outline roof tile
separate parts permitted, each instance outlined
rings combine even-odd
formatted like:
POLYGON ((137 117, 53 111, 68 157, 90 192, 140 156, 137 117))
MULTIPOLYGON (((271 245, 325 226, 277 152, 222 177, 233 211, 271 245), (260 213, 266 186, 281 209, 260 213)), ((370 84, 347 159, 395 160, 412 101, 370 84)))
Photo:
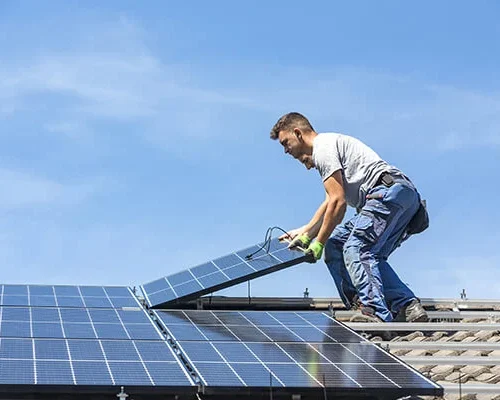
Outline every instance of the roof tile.
POLYGON ((489 330, 483 330, 476 333, 475 336, 478 340, 484 341, 489 339, 497 334, 497 331, 489 330))
POLYGON ((479 357, 487 354, 489 352, 487 351, 470 350, 466 350, 466 351, 460 354, 460 356, 465 357, 479 357))
POLYGON ((490 370, 491 373, 498 374, 500 375, 500 365, 495 365, 497 366, 492 367, 490 370))
MULTIPOLYGON (((440 331, 436 331, 431 334, 428 339, 431 341, 436 341, 441 339, 441 338, 445 337, 448 339, 449 339, 447 333, 445 332, 440 331)), ((443 341, 445 341, 444 339, 443 341)))
MULTIPOLYGON (((476 395, 474 394, 462 394, 460 397, 460 394, 450 393, 452 394, 446 394, 444 397, 445 400, 476 400, 476 395)), ((443 382, 442 383, 446 384, 449 382, 443 382)))
POLYGON ((458 331, 450 337, 450 341, 454 341, 461 342, 468 337, 473 336, 474 334, 473 332, 469 331, 458 331))
POLYGON ((474 378, 478 376, 483 373, 489 372, 489 368, 485 366, 475 365, 468 365, 464 367, 459 370, 465 375, 468 375, 474 378))
POLYGON ((438 352, 434 353, 434 356, 439 357, 457 356, 462 352, 458 350, 439 350, 438 352))
POLYGON ((477 400, 500 400, 500 394, 496 395, 492 394, 479 394, 476 396, 477 400))
POLYGON ((500 341, 500 335, 496 335, 494 336, 490 337, 492 338, 487 339, 487 342, 491 343, 495 343, 500 341))
MULTIPOLYGON (((430 372, 435 366, 436 365, 418 365, 414 367, 420 372, 424 374, 426 374, 430 372)), ((431 361, 430 359, 429 361, 431 361)))
POLYGON ((494 384, 498 382, 500 382, 500 375, 495 374, 491 373, 484 373, 474 378, 478 381, 484 383, 494 384))
POLYGON ((459 382, 464 383, 468 381, 468 380, 472 378, 471 375, 461 373, 460 371, 454 371, 445 378, 446 381, 457 383, 459 382))
POLYGON ((425 356, 429 354, 428 350, 424 349, 414 349, 416 350, 412 350, 406 354, 406 356, 411 357, 418 357, 425 356))
POLYGON ((423 338, 424 336, 424 334, 423 333, 419 331, 415 331, 415 332, 409 334, 405 336, 401 337, 401 341, 412 341, 417 338, 423 338))
POLYGON ((432 375, 437 374, 442 374, 446 376, 450 374, 454 371, 456 367, 453 365, 438 365, 431 370, 431 373, 432 375))

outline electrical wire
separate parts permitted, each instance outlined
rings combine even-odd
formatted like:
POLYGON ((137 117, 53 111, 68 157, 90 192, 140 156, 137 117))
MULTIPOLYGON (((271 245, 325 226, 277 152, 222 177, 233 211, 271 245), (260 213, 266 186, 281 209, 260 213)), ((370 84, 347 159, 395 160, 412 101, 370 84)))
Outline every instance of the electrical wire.
POLYGON ((253 256, 261 251, 263 251, 267 254, 269 254, 273 231, 278 230, 284 233, 289 239, 293 239, 292 238, 288 233, 288 232, 278 226, 273 226, 275 227, 269 227, 266 232, 263 244, 261 247, 258 243, 257 246, 260 248, 255 251, 245 256, 245 259, 248 260, 252 259, 253 256))

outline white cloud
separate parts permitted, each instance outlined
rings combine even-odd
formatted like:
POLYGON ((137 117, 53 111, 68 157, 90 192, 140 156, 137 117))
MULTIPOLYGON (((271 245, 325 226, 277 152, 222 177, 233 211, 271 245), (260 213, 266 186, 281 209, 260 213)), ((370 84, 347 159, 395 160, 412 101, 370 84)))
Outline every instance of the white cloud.
MULTIPOLYGON (((67 120, 82 126, 90 126, 92 121, 103 119, 113 121, 139 123, 143 137, 168 149, 171 132, 181 132, 179 144, 220 136, 221 117, 230 122, 236 109, 277 114, 294 109, 310 115, 320 126, 335 123, 342 129, 347 128, 358 136, 376 136, 381 139, 404 138, 414 145, 427 146, 432 142, 432 150, 451 151, 467 147, 500 146, 500 95, 496 93, 489 94, 429 83, 419 77, 391 75, 353 67, 326 69, 297 69, 284 67, 252 66, 238 65, 240 73, 237 77, 232 75, 230 66, 222 66, 219 75, 226 75, 232 90, 206 89, 195 77, 210 76, 209 72, 199 70, 204 66, 185 66, 166 63, 150 51, 146 43, 146 31, 122 15, 116 23, 95 26, 88 43, 70 52, 46 52, 30 61, 21 63, 14 60, 0 68, 0 115, 11 115, 22 108, 25 114, 30 107, 40 107, 30 103, 30 96, 38 94, 61 97, 57 107, 49 106, 44 110, 48 129, 53 132, 58 131, 53 125, 67 120)), ((60 132, 67 134, 70 130, 64 129, 60 132)), ((90 133, 89 128, 79 134, 90 133)))
POLYGON ((90 182, 86 182, 78 184, 65 184, 52 180, 36 176, 23 172, 6 169, 0 169, 0 184, 2 188, 2 195, 0 198, 0 208, 5 209, 15 209, 29 207, 49 205, 74 205, 82 202, 94 194, 103 183, 100 179, 90 182))

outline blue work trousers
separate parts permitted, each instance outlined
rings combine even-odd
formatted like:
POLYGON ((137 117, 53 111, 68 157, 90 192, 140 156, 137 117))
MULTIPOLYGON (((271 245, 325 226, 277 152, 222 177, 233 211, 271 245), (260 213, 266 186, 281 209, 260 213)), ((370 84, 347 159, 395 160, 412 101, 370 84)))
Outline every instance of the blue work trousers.
POLYGON ((392 186, 378 185, 368 192, 366 202, 358 214, 344 224, 336 227, 325 247, 325 261, 334 280, 342 300, 349 309, 358 295, 362 305, 374 308, 376 316, 387 322, 392 321, 400 309, 415 297, 414 293, 403 283, 387 261, 388 256, 406 239, 405 229, 420 205, 420 197, 412 183, 404 178, 398 178, 392 186))

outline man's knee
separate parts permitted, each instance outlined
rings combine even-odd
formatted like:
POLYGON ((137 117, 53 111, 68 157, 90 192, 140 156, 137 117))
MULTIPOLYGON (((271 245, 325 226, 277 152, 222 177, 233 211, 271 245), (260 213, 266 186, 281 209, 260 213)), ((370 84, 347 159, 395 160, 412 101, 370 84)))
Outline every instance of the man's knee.
POLYGON ((343 259, 348 272, 355 286, 358 286, 364 283, 367 278, 370 274, 370 260, 373 256, 370 251, 370 246, 354 237, 351 237, 345 244, 343 250, 343 259))

